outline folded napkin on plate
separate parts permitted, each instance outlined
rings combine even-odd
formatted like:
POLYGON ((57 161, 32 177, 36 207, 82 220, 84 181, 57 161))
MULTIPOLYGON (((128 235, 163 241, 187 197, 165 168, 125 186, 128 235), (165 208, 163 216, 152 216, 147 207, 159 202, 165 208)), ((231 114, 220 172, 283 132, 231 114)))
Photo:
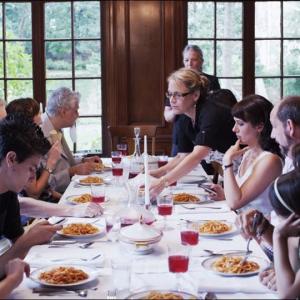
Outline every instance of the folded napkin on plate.
POLYGON ((24 260, 33 268, 37 268, 50 265, 65 264, 69 264, 88 265, 96 267, 100 267, 104 265, 104 257, 103 253, 98 250, 100 249, 79 249, 81 248, 72 249, 72 253, 71 253, 65 249, 61 248, 52 248, 42 253, 36 251, 30 251, 24 260), (99 254, 102 254, 95 259, 91 260, 94 257, 99 254))

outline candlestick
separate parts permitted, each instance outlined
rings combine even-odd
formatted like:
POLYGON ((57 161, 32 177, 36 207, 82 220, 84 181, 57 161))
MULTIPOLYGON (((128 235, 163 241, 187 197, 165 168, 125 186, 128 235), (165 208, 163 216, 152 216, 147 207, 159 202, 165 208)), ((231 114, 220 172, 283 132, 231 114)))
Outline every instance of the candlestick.
POLYGON ((148 167, 148 161, 147 144, 147 137, 148 136, 144 135, 144 162, 145 180, 145 205, 146 207, 149 206, 150 202, 149 187, 148 167))

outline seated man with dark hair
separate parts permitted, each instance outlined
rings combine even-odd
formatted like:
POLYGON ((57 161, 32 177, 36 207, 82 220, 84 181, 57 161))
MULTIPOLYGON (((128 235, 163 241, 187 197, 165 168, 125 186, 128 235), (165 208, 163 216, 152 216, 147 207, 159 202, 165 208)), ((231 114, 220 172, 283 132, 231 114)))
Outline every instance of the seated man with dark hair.
POLYGON ((0 223, 0 236, 10 239, 14 242, 13 246, 5 253, 0 258, 0 277, 4 275, 4 266, 10 260, 18 257, 23 259, 31 247, 38 244, 42 244, 50 240, 56 231, 61 229, 61 225, 52 225, 45 221, 39 222, 25 233, 21 225, 20 218, 20 211, 17 193, 21 191, 27 183, 35 177, 36 169, 41 159, 50 149, 50 144, 43 134, 40 128, 21 115, 17 114, 8 116, 0 121, 0 223))

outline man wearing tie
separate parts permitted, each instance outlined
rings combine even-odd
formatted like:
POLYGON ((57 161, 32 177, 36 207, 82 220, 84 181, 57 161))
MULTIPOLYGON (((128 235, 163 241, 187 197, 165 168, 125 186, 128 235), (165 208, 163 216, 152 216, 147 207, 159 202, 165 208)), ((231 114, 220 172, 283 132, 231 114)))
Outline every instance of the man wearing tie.
POLYGON ((44 134, 52 143, 56 139, 61 139, 62 153, 60 158, 58 161, 54 170, 47 170, 50 174, 49 181, 50 186, 58 192, 63 193, 69 184, 72 176, 76 174, 81 175, 85 175, 89 174, 96 169, 96 163, 98 163, 102 160, 97 156, 80 159, 75 159, 72 154, 67 144, 62 131, 62 128, 72 127, 75 123, 79 115, 78 111, 79 107, 80 94, 65 87, 62 87, 55 90, 50 96, 47 102, 46 111, 42 116, 42 123, 41 127, 44 134))

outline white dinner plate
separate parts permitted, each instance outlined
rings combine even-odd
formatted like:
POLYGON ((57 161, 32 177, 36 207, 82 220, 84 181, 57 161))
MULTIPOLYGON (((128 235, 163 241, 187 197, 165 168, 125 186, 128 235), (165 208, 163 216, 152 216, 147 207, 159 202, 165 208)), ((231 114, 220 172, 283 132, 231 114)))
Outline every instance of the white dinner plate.
POLYGON ((210 200, 208 202, 208 197, 207 193, 196 193, 185 191, 184 190, 180 191, 176 190, 177 191, 172 193, 173 195, 182 194, 182 193, 191 195, 196 197, 200 199, 197 202, 193 202, 189 201, 181 202, 174 201, 174 204, 199 204, 203 203, 214 202, 210 200))
MULTIPOLYGON (((258 274, 261 271, 269 266, 269 262, 265 259, 260 257, 250 255, 247 260, 255 262, 259 265, 259 269, 255 271, 251 271, 249 272, 237 274, 220 272, 214 269, 213 264, 216 260, 220 259, 223 256, 211 257, 206 259, 202 262, 202 266, 207 270, 219 275, 224 276, 230 277, 234 276, 239 277, 250 276, 258 274)), ((239 256, 244 257, 243 255, 235 254, 226 254, 226 256, 239 256)))
POLYGON ((92 184, 96 185, 100 185, 105 184, 105 178, 93 175, 89 175, 91 176, 87 176, 78 178, 75 179, 76 184, 78 184, 84 186, 90 186, 92 184), (80 182, 82 181, 79 181, 88 177, 98 177, 104 180, 103 181, 102 183, 90 183, 80 182))
MULTIPOLYGON (((199 230, 199 235, 203 237, 211 237, 215 238, 218 237, 222 237, 230 235, 235 234, 238 230, 234 223, 229 222, 225 221, 220 221, 220 222, 225 224, 231 227, 232 228, 228 231, 221 233, 201 233, 199 230)), ((199 221, 200 225, 207 223, 209 221, 199 221)), ((217 220, 210 220, 213 221, 219 221, 217 220)))
MULTIPOLYGON (((75 205, 82 204, 88 204, 92 201, 90 201, 84 203, 76 202, 75 199, 83 195, 84 194, 79 194, 81 195, 71 195, 67 197, 66 196, 66 201, 71 204, 75 205)), ((102 203, 106 203, 106 202, 110 201, 109 197, 105 196, 105 201, 102 203)))
POLYGON ((92 281, 97 278, 98 272, 96 269, 88 266, 85 266, 73 264, 56 264, 58 265, 45 266, 38 269, 32 272, 31 271, 30 277, 33 281, 37 282, 45 286, 58 287, 71 287, 84 284, 92 281), (66 284, 61 284, 47 283, 46 281, 39 279, 41 273, 49 271, 58 267, 73 267, 77 269, 79 269, 87 273, 88 277, 87 279, 72 283, 66 284))
MULTIPOLYGON (((184 299, 198 299, 198 297, 197 296, 183 291, 165 290, 161 290, 157 289, 159 290, 152 290, 142 291, 131 294, 124 299, 149 299, 147 298, 151 292, 164 293, 162 294, 171 293, 175 295, 173 296, 181 296, 183 300, 184 299)), ((167 298, 170 299, 172 298, 167 298)))
MULTIPOLYGON (((92 226, 97 228, 98 230, 98 232, 91 234, 74 235, 70 234, 64 234, 62 230, 57 231, 56 233, 62 236, 70 238, 78 238, 76 239, 87 238, 94 237, 104 233, 105 231, 105 229, 104 228, 94 224, 91 224, 92 226)), ((71 224, 71 223, 67 224, 64 224, 64 227, 71 224)), ((84 224, 89 224, 87 223, 81 223, 84 224)))

